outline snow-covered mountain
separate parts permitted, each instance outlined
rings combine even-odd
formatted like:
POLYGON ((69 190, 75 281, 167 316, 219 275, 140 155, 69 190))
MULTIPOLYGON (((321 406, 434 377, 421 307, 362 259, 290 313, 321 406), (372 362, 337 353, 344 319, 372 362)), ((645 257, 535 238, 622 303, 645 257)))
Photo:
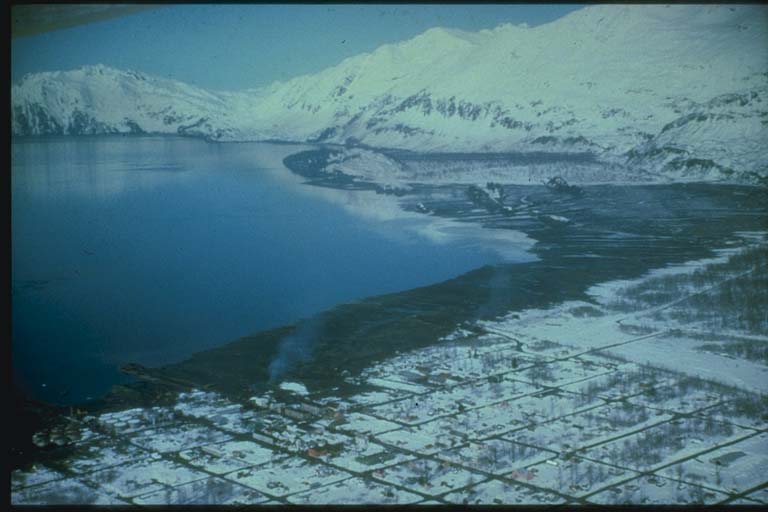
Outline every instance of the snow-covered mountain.
POLYGON ((223 114, 231 108, 225 95, 206 91, 180 82, 152 77, 133 71, 122 71, 98 65, 65 72, 50 72, 26 75, 20 84, 12 86, 12 132, 17 135, 127 133, 172 133, 214 136, 222 126, 223 114))
POLYGON ((422 151, 465 152, 541 151, 594 152, 606 161, 629 163, 632 167, 681 179, 735 179, 768 174, 768 17, 768 9, 758 5, 594 5, 535 28, 507 25, 474 33, 435 28, 403 43, 384 45, 371 53, 355 56, 321 72, 241 92, 211 92, 177 82, 97 65, 73 71, 31 74, 12 87, 12 129, 17 135, 148 132, 198 135, 217 140, 276 140, 345 143, 356 141, 372 146, 422 151))

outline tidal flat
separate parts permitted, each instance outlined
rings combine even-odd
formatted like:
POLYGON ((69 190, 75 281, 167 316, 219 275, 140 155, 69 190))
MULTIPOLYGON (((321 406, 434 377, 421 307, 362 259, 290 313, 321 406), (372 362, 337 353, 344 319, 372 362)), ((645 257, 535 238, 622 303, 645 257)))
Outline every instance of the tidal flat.
POLYGON ((537 185, 412 185, 406 190, 348 189, 349 177, 337 176, 344 184, 309 179, 305 186, 325 193, 374 194, 416 215, 491 232, 519 232, 532 239, 533 261, 487 265, 436 284, 340 304, 300 322, 247 336, 173 364, 158 367, 126 366, 125 371, 139 377, 80 410, 62 412, 38 429, 49 445, 18 458, 12 486, 15 503, 189 504, 368 503, 760 503, 761 478, 756 471, 765 457, 764 358, 749 341, 765 342, 764 304, 766 191, 755 187, 692 184, 579 187, 578 191, 537 185), (711 453, 733 464, 702 463, 701 454, 711 453), (750 307, 723 298, 744 294, 750 307))
MULTIPOLYGON (((530 262, 488 265, 441 283, 339 305, 302 323, 249 336, 152 372, 197 383, 233 395, 244 395, 274 384, 270 379, 269 365, 280 356, 280 342, 298 333, 311 349, 311 356, 289 361, 282 379, 298 378, 314 391, 343 386, 344 376, 355 375, 375 362, 398 353, 435 344, 459 325, 493 318, 518 310, 543 307, 570 300, 584 300, 587 289, 596 283, 639 276, 651 269, 707 257, 715 247, 739 243, 738 232, 762 230, 766 228, 768 194, 763 188, 704 184, 676 184, 672 185, 584 186, 580 195, 557 192, 543 185, 505 186, 502 204, 472 194, 473 186, 415 185, 397 197, 403 209, 491 229, 523 232, 537 241, 531 250, 538 260, 530 262)), ((348 177, 324 178, 318 186, 334 188, 348 182, 348 177)))

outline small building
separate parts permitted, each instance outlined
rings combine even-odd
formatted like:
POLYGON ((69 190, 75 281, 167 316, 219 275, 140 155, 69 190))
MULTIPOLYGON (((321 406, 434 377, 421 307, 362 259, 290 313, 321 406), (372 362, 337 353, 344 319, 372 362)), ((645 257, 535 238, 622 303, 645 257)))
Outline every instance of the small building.
POLYGON ((418 382, 424 379, 424 374, 416 371, 410 370, 402 370, 399 375, 406 380, 406 382, 418 382))
POLYGON ((214 457, 218 458, 222 458, 225 454, 219 450, 213 447, 209 446, 204 446, 200 448, 202 452, 214 457))
POLYGON ((252 435, 253 439, 270 445, 276 446, 277 442, 275 438, 269 435, 257 432, 253 432, 252 435))
POLYGON ((315 458, 321 457, 324 453, 321 449, 317 448, 311 447, 306 452, 308 456, 315 458))
POLYGON ((250 402, 257 407, 269 409, 272 403, 271 398, 262 396, 254 396, 249 399, 249 403, 250 402))
POLYGON ((298 406, 299 410, 317 416, 322 416, 324 413, 324 409, 320 407, 307 403, 300 403, 298 406))
POLYGON ((299 410, 287 408, 283 408, 282 414, 287 417, 299 421, 304 421, 310 419, 310 416, 303 412, 299 410))

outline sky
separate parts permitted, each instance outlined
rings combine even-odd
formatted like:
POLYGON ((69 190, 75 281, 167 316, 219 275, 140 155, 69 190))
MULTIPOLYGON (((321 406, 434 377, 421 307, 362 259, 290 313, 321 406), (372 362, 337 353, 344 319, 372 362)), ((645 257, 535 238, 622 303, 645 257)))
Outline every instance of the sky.
POLYGON ((538 25, 552 21, 584 6, 572 4, 480 4, 365 5, 343 4, 331 5, 247 4, 199 5, 170 5, 114 18, 29 36, 12 39, 12 81, 17 82, 25 73, 72 69, 91 64, 100 64, 175 79, 213 90, 238 90, 261 86, 321 70, 338 63, 345 58, 372 51, 383 44, 405 40, 436 26, 473 31, 495 27, 503 23, 538 25))

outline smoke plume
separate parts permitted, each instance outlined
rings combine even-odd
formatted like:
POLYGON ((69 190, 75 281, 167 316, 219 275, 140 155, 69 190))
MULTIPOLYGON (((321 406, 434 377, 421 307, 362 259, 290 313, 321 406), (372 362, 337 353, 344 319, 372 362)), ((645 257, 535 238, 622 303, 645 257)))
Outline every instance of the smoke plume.
POLYGON ((270 382, 276 382, 284 377, 299 364, 307 362, 311 357, 318 334, 323 324, 323 320, 319 316, 300 322, 294 330, 294 331, 282 338, 279 345, 277 354, 270 364, 268 369, 270 382))

